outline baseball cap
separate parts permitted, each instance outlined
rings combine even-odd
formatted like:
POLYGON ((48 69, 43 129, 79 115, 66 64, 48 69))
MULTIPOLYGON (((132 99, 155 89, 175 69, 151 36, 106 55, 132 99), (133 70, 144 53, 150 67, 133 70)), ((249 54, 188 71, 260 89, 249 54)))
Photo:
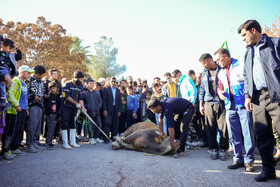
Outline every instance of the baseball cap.
POLYGON ((34 73, 36 71, 30 68, 28 67, 30 66, 24 65, 22 66, 18 69, 18 72, 21 72, 26 71, 32 73, 34 73))

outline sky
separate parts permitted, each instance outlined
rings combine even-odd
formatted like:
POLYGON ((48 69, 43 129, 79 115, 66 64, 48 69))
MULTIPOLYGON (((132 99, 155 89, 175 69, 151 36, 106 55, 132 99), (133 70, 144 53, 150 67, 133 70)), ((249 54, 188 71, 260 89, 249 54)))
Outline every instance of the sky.
POLYGON ((262 25, 271 26, 276 19, 276 15, 280 16, 280 0, 213 0, 209 1, 205 0, 78 0, 0 0, 1 6, 0 17, 4 22, 11 21, 17 22, 18 21, 35 23, 38 16, 43 16, 54 24, 61 24, 67 31, 67 35, 76 36, 83 40, 83 46, 91 46, 92 50, 92 54, 95 54, 94 47, 94 43, 98 41, 100 37, 104 35, 110 37, 114 40, 114 47, 118 48, 117 62, 121 65, 126 65, 127 70, 122 76, 126 77, 130 74, 135 79, 139 77, 143 79, 147 79, 150 85, 153 78, 157 76, 162 78, 165 72, 171 72, 178 68, 183 74, 187 74, 190 69, 200 72, 204 69, 198 60, 201 55, 206 52, 212 54, 227 40, 232 57, 243 60, 246 45, 237 32, 238 27, 248 19, 255 19, 262 25))

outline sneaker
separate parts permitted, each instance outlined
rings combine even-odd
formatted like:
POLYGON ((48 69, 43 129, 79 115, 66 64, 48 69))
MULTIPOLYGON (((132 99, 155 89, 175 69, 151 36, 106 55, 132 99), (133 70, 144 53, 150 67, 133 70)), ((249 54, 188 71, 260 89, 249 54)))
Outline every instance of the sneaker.
POLYGON ((24 154, 23 150, 22 152, 20 148, 19 148, 11 152, 14 154, 19 155, 20 155, 24 154))
POLYGON ((173 155, 173 159, 174 158, 178 159, 184 157, 186 155, 184 151, 179 150, 180 151, 178 151, 173 155))
POLYGON ((227 158, 227 154, 226 150, 221 149, 219 152, 219 156, 220 160, 225 161, 227 158))
POLYGON ((43 149, 44 148, 35 143, 34 146, 38 151, 42 151, 43 149))
POLYGON ((38 151, 35 147, 34 145, 30 145, 32 146, 28 147, 27 151, 30 153, 37 153, 38 151))
POLYGON ((213 149, 211 154, 211 158, 212 160, 216 160, 218 157, 218 153, 217 149, 213 149))
POLYGON ((203 142, 198 141, 194 141, 194 143, 193 141, 191 145, 195 147, 199 146, 203 144, 203 142))
POLYGON ((192 144, 192 142, 188 141, 186 141, 186 145, 187 145, 191 146, 192 144))
POLYGON ((49 144, 45 144, 45 146, 44 146, 46 150, 52 150, 56 147, 51 143, 49 144))
POLYGON ((9 151, 4 153, 4 159, 7 160, 13 160, 12 152, 9 150, 9 151))
POLYGON ((254 167, 252 163, 245 163, 245 171, 248 172, 253 172, 254 171, 254 167))
POLYGON ((88 142, 90 140, 88 138, 84 136, 82 140, 82 142, 88 142))
POLYGON ((99 138, 95 139, 97 143, 103 143, 104 141, 99 138))
POLYGON ((93 138, 90 139, 90 144, 93 145, 95 145, 97 143, 95 139, 93 138))

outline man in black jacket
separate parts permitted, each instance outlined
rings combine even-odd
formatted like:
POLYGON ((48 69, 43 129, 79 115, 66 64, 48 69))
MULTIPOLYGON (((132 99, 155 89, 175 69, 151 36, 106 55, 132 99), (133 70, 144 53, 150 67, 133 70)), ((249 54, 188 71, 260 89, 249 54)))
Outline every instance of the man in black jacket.
MULTIPOLYGON (((121 98, 120 91, 116 86, 116 78, 112 77, 110 82, 110 86, 104 89, 102 98, 103 104, 103 110, 104 120, 103 129, 107 136, 109 136, 109 132, 111 132, 111 139, 118 134, 118 126, 119 122, 118 117, 120 116, 121 112, 121 98)), ((104 143, 108 143, 109 141, 104 136, 104 143)))
POLYGON ((258 149, 261 156, 263 166, 261 174, 257 175, 255 178, 256 181, 267 181, 267 179, 276 179, 275 170, 275 161, 273 157, 274 140, 272 126, 272 120, 277 131, 280 132, 280 57, 280 39, 278 38, 269 37, 265 34, 261 35, 261 25, 255 20, 248 20, 240 26, 237 33, 241 34, 242 40, 248 44, 246 54, 245 52, 244 80, 245 106, 253 115, 253 119, 255 126, 255 130, 258 149))

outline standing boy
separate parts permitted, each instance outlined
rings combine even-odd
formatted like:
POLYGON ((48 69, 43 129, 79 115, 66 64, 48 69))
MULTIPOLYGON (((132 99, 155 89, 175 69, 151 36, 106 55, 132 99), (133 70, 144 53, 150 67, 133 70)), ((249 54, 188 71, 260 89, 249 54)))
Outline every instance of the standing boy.
POLYGON ((45 147, 46 149, 50 150, 54 149, 55 146, 52 143, 53 135, 54 137, 54 132, 56 127, 56 123, 58 112, 60 105, 60 99, 57 88, 57 84, 54 82, 49 82, 48 85, 48 89, 51 91, 48 93, 49 97, 45 100, 46 107, 45 105, 46 122, 47 128, 45 147))
MULTIPOLYGON (((87 89, 84 94, 84 101, 85 107, 87 110, 87 112, 89 115, 93 120, 98 127, 101 128, 101 123, 100 112, 99 112, 102 106, 102 101, 99 91, 94 90, 95 81, 91 78, 88 78, 87 83, 87 89)), ((91 121, 88 133, 89 131, 90 144, 102 143, 104 141, 99 139, 100 131, 91 121)))
POLYGON ((139 106, 138 101, 138 100, 134 94, 133 93, 133 88, 132 86, 128 86, 127 89, 127 108, 126 113, 127 119, 126 117, 127 121, 127 128, 128 128, 134 124, 135 122, 136 124, 137 115, 137 113, 136 115, 139 106))

